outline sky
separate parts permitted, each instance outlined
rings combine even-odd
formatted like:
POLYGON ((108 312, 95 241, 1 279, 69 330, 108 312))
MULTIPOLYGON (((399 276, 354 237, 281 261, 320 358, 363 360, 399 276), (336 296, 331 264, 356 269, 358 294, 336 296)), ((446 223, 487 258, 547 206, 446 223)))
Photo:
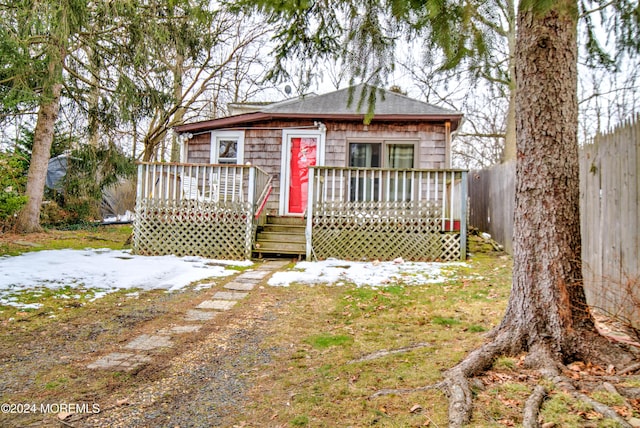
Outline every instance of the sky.
MULTIPOLYGON (((68 286, 72 291, 64 296, 78 298, 89 291, 92 299, 99 298, 111 292, 122 289, 141 290, 164 289, 170 292, 182 289, 193 282, 226 277, 238 273, 229 266, 244 266, 251 269, 252 261, 235 261, 213 260, 196 257, 154 256, 136 256, 125 250, 96 249, 74 250, 66 249, 25 253, 20 256, 0 256, 0 304, 33 309, 40 307, 38 303, 24 303, 18 301, 21 293, 41 293, 46 289, 61 289, 68 286)), ((320 262, 298 262, 293 269, 274 273, 267 283, 272 286, 288 286, 293 283, 339 285, 353 283, 359 286, 383 286, 392 282, 401 282, 408 285, 416 285, 442 282, 447 279, 447 266, 453 265, 442 263, 422 263, 406 262, 401 259, 391 262, 353 262, 332 259, 320 262)))

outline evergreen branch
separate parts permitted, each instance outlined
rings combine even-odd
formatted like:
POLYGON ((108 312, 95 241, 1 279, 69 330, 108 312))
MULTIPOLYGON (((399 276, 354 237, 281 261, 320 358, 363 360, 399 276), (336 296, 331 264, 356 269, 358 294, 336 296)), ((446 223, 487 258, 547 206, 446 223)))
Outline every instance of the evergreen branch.
POLYGON ((579 16, 579 19, 583 19, 590 15, 604 10, 611 6, 615 5, 617 0, 613 0, 606 3, 602 4, 597 7, 593 9, 583 11, 579 16))

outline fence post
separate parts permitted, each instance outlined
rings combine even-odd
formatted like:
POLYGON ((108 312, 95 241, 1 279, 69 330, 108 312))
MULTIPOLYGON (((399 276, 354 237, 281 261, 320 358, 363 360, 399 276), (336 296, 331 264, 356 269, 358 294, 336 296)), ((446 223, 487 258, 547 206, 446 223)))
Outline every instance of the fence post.
POLYGON ((306 260, 310 261, 312 254, 312 235, 313 213, 313 205, 315 197, 315 171, 313 167, 309 167, 308 182, 308 190, 307 195, 308 199, 307 204, 307 215, 305 232, 306 244, 306 260))

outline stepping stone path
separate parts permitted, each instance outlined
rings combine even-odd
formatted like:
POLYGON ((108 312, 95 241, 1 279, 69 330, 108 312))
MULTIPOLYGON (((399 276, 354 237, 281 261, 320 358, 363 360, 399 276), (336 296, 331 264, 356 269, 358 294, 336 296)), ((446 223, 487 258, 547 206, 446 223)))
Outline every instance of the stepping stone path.
MULTIPOLYGON (((248 270, 241 273, 232 281, 223 286, 227 291, 215 292, 212 300, 204 300, 193 309, 187 310, 184 316, 184 321, 201 324, 191 324, 179 325, 163 329, 152 335, 148 334, 143 334, 135 338, 125 345, 123 349, 145 353, 111 353, 86 366, 90 369, 105 369, 123 371, 130 371, 153 360, 149 352, 164 348, 172 347, 171 336, 179 334, 194 334, 198 332, 204 322, 212 320, 219 312, 231 310, 240 300, 246 297, 251 290, 274 272, 285 266, 290 261, 280 260, 273 260, 259 264, 255 270, 248 270)), ((215 286, 215 284, 207 284, 207 287, 195 288, 199 290, 215 286)))
POLYGON ((224 311, 231 309, 238 301, 218 300, 207 300, 195 307, 198 309, 213 309, 217 310, 224 311))
POLYGON ((213 319, 216 313, 199 310, 188 310, 184 318, 185 321, 207 321, 213 319))
POLYGON ((132 340, 131 342, 124 346, 125 349, 134 350, 150 350, 161 347, 170 347, 173 345, 170 340, 170 337, 163 335, 150 335, 144 334, 132 340))
POLYGON ((140 365, 151 361, 151 357, 129 353, 112 353, 99 359, 95 362, 86 366, 91 369, 104 369, 125 370, 123 371, 131 370, 140 365))

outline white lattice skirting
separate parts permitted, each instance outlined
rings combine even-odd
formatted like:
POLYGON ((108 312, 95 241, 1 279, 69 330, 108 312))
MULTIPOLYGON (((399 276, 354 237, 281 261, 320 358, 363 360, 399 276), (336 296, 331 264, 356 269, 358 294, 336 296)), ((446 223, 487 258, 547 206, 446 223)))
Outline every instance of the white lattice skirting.
POLYGON ((441 210, 435 205, 416 207, 402 206, 398 204, 370 202, 358 203, 343 203, 338 211, 334 205, 319 204, 315 206, 312 224, 312 255, 319 260, 333 257, 350 260, 392 260, 398 257, 414 261, 451 261, 460 260, 461 254, 460 250, 461 246, 460 233, 446 233, 441 231, 441 210))
POLYGON ((234 202, 210 202, 189 200, 175 201, 160 201, 149 199, 144 199, 137 202, 132 241, 133 253, 143 255, 174 255, 179 256, 192 255, 206 258, 240 260, 250 258, 255 228, 252 220, 250 204, 234 202))

